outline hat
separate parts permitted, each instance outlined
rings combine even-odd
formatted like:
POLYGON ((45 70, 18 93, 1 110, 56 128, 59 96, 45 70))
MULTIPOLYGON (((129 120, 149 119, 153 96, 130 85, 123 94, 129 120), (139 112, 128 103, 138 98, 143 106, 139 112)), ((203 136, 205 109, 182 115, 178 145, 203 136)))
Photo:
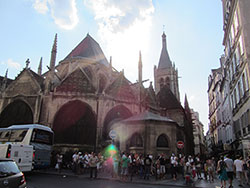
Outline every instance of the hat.
POLYGON ((83 153, 80 152, 77 154, 81 155, 83 153))

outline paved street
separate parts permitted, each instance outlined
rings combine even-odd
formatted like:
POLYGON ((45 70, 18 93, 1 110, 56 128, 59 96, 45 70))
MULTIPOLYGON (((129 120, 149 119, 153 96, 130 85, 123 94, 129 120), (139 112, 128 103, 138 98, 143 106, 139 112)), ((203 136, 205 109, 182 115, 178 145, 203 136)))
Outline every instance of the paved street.
MULTIPOLYGON (((27 182, 28 188, 69 188, 67 187, 74 188, 80 188, 84 187, 93 188, 118 188, 116 187, 123 188, 148 188, 157 187, 154 185, 137 184, 129 183, 124 183, 117 181, 105 180, 103 179, 91 180, 87 178, 80 178, 72 176, 67 177, 50 175, 44 174, 35 174, 28 177, 27 178, 27 182)), ((159 187, 173 187, 171 186, 172 185, 168 186, 163 185, 159 187)))
MULTIPOLYGON (((34 172, 30 174, 26 174, 26 179, 28 188, 45 188, 43 187, 50 188, 64 188, 71 187, 69 188, 87 187, 92 188, 90 187, 97 188, 113 188, 117 187, 126 188, 130 187, 137 188, 143 187, 147 188, 158 187, 190 187, 192 186, 187 186, 182 178, 179 178, 176 182, 168 178, 164 180, 156 180, 152 176, 149 181, 146 181, 137 177, 138 176, 134 177, 132 182, 122 182, 116 178, 111 178, 110 174, 104 173, 98 174, 98 179, 94 180, 89 179, 89 174, 78 175, 74 175, 70 170, 63 170, 61 174, 52 169, 45 171, 34 172)), ((194 185, 194 187, 207 188, 220 188, 220 184, 219 180, 215 180, 214 184, 204 180, 197 180, 194 185)), ((239 187, 236 179, 233 184, 234 188, 238 188, 239 187)), ((243 187, 247 188, 250 187, 246 185, 243 187)))

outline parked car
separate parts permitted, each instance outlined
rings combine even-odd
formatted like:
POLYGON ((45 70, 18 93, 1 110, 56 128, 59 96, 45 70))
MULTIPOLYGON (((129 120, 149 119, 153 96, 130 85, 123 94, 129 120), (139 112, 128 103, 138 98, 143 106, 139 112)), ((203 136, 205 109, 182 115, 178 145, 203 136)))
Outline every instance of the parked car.
POLYGON ((24 175, 19 169, 17 165, 13 160, 9 159, 4 159, 0 158, 0 188, 26 188, 26 181, 24 175))

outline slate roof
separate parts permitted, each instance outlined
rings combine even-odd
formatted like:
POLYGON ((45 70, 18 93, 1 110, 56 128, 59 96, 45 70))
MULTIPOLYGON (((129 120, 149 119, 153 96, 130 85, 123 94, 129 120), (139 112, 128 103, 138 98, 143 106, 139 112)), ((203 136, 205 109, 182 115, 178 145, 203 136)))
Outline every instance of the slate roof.
POLYGON ((131 117, 127 119, 123 120, 123 122, 127 122, 142 121, 156 121, 167 122, 174 123, 178 124, 176 122, 171 119, 162 116, 148 111, 144 111, 146 112, 143 112, 137 115, 131 117))
POLYGON ((152 83, 151 81, 149 88, 145 89, 144 93, 145 97, 144 102, 146 102, 149 106, 153 107, 157 107, 157 101, 156 97, 152 84, 152 83))
POLYGON ((44 78, 36 73, 30 69, 27 69, 32 75, 39 84, 41 87, 43 85, 44 79, 44 78))
POLYGON ((182 106, 170 89, 169 87, 165 86, 162 88, 161 89, 157 95, 157 99, 158 99, 160 107, 167 109, 182 109, 183 111, 183 107, 182 106))
POLYGON ((133 91, 130 85, 130 82, 126 79, 122 73, 105 89, 105 93, 106 93, 112 96, 119 98, 133 99, 134 101, 135 97, 133 91))
POLYGON ((109 66, 109 64, 102 50, 97 42, 88 34, 87 35, 72 51, 67 55, 65 59, 75 57, 83 57, 93 59, 100 63, 106 65, 104 66, 109 66))
POLYGON ((166 41, 166 37, 165 33, 163 33, 162 38, 162 48, 160 58, 158 65, 158 69, 172 68, 170 67, 172 67, 172 63, 169 56, 167 49, 166 41))

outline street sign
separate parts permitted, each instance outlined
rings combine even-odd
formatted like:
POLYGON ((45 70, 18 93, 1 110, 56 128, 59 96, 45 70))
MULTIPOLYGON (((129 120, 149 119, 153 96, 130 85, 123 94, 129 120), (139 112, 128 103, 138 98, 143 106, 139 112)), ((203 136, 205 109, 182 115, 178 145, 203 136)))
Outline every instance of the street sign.
POLYGON ((184 142, 182 141, 178 141, 177 144, 177 148, 179 149, 183 149, 184 147, 184 142))
POLYGON ((115 130, 111 130, 109 133, 109 137, 113 140, 116 139, 117 135, 116 131, 115 130))

